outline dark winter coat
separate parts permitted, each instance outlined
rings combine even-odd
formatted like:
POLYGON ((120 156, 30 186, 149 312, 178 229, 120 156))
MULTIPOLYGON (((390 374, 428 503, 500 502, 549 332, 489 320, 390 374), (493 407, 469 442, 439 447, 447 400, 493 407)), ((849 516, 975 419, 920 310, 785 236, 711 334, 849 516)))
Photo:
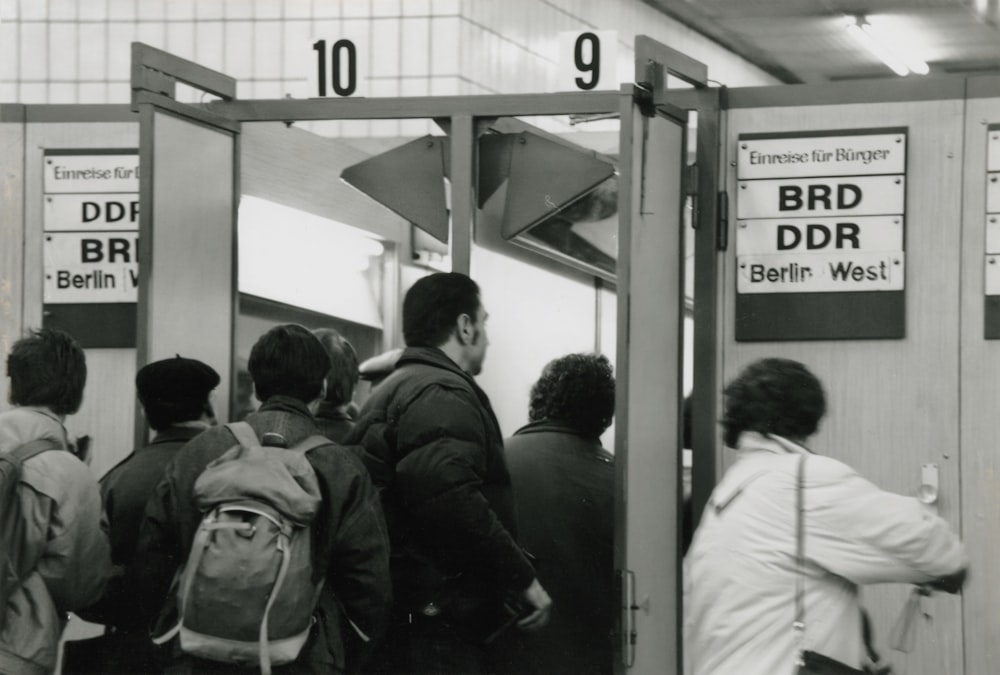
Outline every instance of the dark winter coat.
POLYGON ((321 435, 337 443, 342 443, 352 430, 354 426, 354 422, 350 416, 339 407, 325 401, 320 404, 315 416, 316 422, 321 435))
POLYGON ((168 650, 156 647, 149 638, 146 626, 134 621, 135 613, 129 609, 137 591, 131 584, 135 577, 124 572, 131 568, 138 541, 140 527, 148 500, 163 477, 167 466, 182 446, 205 429, 206 425, 194 426, 177 425, 158 432, 150 444, 133 452, 107 472, 101 479, 99 485, 109 529, 111 560, 117 571, 110 581, 104 596, 98 604, 77 613, 89 621, 107 624, 111 632, 105 640, 104 669, 110 672, 154 672, 162 669, 169 654, 168 650))
POLYGON ((534 578, 534 569, 515 540, 516 529, 509 474, 505 463, 502 435, 487 396, 468 374, 437 348, 406 348, 393 373, 377 387, 363 406, 355 429, 347 442, 364 446, 365 461, 382 496, 393 547, 393 578, 398 610, 416 613, 438 611, 473 634, 494 627, 503 594, 524 591, 534 578))
POLYGON ((554 602, 549 625, 536 633, 513 632, 508 650, 513 673, 580 674, 612 672, 615 606, 613 590, 614 540, 614 457, 602 448, 598 438, 586 437, 562 422, 545 420, 526 425, 505 442, 520 527, 519 534, 523 547, 535 556, 539 580, 554 602))
MULTIPOLYGON (((294 667, 297 672, 337 672, 357 669, 365 654, 353 640, 348 619, 373 640, 384 630, 392 597, 388 569, 388 540, 376 493, 361 462, 348 450, 332 444, 310 450, 306 456, 316 473, 324 501, 313 525, 313 569, 326 571, 326 580, 317 610, 318 624, 294 667)), ((193 496, 194 483, 206 466, 235 444, 234 437, 226 427, 219 427, 206 431, 181 448, 147 506, 134 567, 140 570, 140 584, 147 594, 145 604, 172 609, 176 599, 166 593, 176 569, 185 562, 202 515, 197 510, 193 496)), ((261 437, 265 432, 280 433, 289 447, 318 432, 315 421, 302 401, 275 395, 245 419, 261 437)))

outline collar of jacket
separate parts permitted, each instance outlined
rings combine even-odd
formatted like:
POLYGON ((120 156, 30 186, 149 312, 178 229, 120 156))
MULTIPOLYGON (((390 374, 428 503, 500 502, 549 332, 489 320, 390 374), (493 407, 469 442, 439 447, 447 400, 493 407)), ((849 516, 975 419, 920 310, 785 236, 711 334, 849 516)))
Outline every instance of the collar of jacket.
POLYGON ((593 454, 602 461, 612 463, 613 457, 601 444, 600 439, 583 433, 565 421, 549 419, 542 419, 527 424, 516 431, 514 436, 548 432, 562 434, 571 435, 579 439, 586 448, 580 447, 580 451, 585 454, 589 452, 593 454))
POLYGON ((293 413, 304 416, 311 420, 316 420, 305 402, 295 398, 282 395, 275 395, 263 402, 257 412, 273 411, 293 413))
POLYGON ((396 370, 410 363, 421 363, 448 370, 453 372, 473 382, 472 376, 463 370, 449 357, 441 350, 435 347, 407 347, 403 352, 396 364, 396 370))
POLYGON ((809 449, 775 434, 764 434, 754 431, 743 431, 739 437, 736 449, 741 452, 767 452, 775 454, 814 454, 809 449))
POLYGON ((39 439, 48 439, 60 443, 64 448, 68 448, 68 436, 64 426, 57 416, 46 409, 32 406, 19 406, 0 414, 0 452, 7 452, 27 442, 39 439))
POLYGON ((184 441, 190 440, 209 427, 207 425, 199 427, 194 426, 176 425, 172 425, 166 429, 156 433, 150 445, 160 444, 169 442, 184 441))
POLYGON ((453 373, 467 382, 479 400, 483 407, 489 414, 497 434, 501 434, 499 424, 487 395, 478 385, 473 377, 468 373, 460 368, 454 361, 438 348, 428 347, 406 347, 396 364, 396 371, 410 364, 421 364, 439 368, 453 373))
POLYGON ((545 432, 550 432, 570 434, 581 438, 600 448, 599 439, 586 435, 565 421, 549 419, 543 419, 531 422, 525 425, 516 431, 514 435, 518 435, 545 432))

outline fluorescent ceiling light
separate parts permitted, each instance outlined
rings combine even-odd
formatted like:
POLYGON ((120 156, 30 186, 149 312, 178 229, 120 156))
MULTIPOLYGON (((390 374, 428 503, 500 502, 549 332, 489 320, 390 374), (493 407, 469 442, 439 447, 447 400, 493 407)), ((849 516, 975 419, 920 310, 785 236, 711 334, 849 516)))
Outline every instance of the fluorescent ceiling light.
POLYGON ((872 17, 862 24, 862 29, 878 42, 903 61, 910 72, 921 75, 929 74, 929 66, 914 51, 908 41, 901 38, 899 30, 893 31, 891 27, 881 18, 872 17))
POLYGON ((855 39, 896 73, 901 76, 905 76, 912 72, 916 74, 925 75, 929 73, 929 66, 920 58, 880 20, 874 24, 869 20, 862 17, 858 17, 847 24, 847 30, 855 39))

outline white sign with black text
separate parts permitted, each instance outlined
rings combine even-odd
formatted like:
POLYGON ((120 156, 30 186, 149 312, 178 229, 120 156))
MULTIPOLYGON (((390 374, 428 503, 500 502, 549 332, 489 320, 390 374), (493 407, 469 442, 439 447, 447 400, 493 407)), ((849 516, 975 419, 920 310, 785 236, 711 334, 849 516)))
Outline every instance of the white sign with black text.
POLYGON ((738 219, 785 217, 892 215, 904 213, 905 182, 901 176, 857 176, 853 177, 819 178, 788 178, 765 180, 740 181, 737 214, 738 219))
POLYGON ((45 194, 66 193, 122 193, 139 191, 139 158, 137 154, 109 154, 79 155, 75 154, 59 155, 46 155, 44 170, 44 190, 45 194))
POLYGON ((45 234, 44 249, 45 275, 43 297, 45 303, 55 304, 70 303, 108 303, 137 302, 138 274, 137 254, 138 238, 136 233, 98 232, 54 232, 45 234))
POLYGON ((902 253, 848 253, 748 255, 738 257, 737 291, 741 293, 787 293, 902 290, 904 281, 904 258, 902 253))
POLYGON ((49 231, 135 230, 138 226, 139 201, 136 193, 106 193, 102 194, 57 194, 46 196, 44 212, 44 230, 49 231))
POLYGON ((738 293, 810 293, 903 290, 904 281, 906 130, 860 133, 830 132, 815 136, 808 135, 747 137, 738 140, 737 159, 738 188, 736 241, 738 293))
POLYGON ((905 135, 900 133, 851 136, 834 136, 803 138, 777 138, 740 140, 737 156, 738 174, 741 180, 773 178, 794 175, 827 176, 855 176, 905 173, 905 135))
POLYGON ((134 154, 98 152, 93 154, 53 152, 45 155, 43 227, 44 233, 43 256, 44 268, 43 301, 48 304, 136 303, 138 282, 139 156, 134 154))
POLYGON ((738 222, 738 254, 817 253, 833 253, 857 251, 872 252, 895 252, 903 250, 903 222, 901 216, 869 216, 857 218, 839 217, 826 218, 746 220, 738 222))

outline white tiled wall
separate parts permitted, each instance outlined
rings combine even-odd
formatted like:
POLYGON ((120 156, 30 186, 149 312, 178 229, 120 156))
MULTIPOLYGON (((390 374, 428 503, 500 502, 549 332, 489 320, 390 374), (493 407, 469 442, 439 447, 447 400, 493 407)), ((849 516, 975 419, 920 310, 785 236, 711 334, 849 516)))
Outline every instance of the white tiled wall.
POLYGON ((41 103, 101 102, 122 103, 129 101, 130 42, 139 40, 238 78, 238 96, 245 99, 316 96, 310 83, 316 69, 315 39, 351 39, 358 45, 361 84, 358 92, 368 96, 431 95, 541 92, 557 90, 558 32, 588 29, 617 30, 622 74, 630 72, 634 34, 643 32, 709 64, 710 77, 733 86, 773 83, 771 78, 709 40, 681 26, 641 0, 0 0, 0 102, 41 103))

